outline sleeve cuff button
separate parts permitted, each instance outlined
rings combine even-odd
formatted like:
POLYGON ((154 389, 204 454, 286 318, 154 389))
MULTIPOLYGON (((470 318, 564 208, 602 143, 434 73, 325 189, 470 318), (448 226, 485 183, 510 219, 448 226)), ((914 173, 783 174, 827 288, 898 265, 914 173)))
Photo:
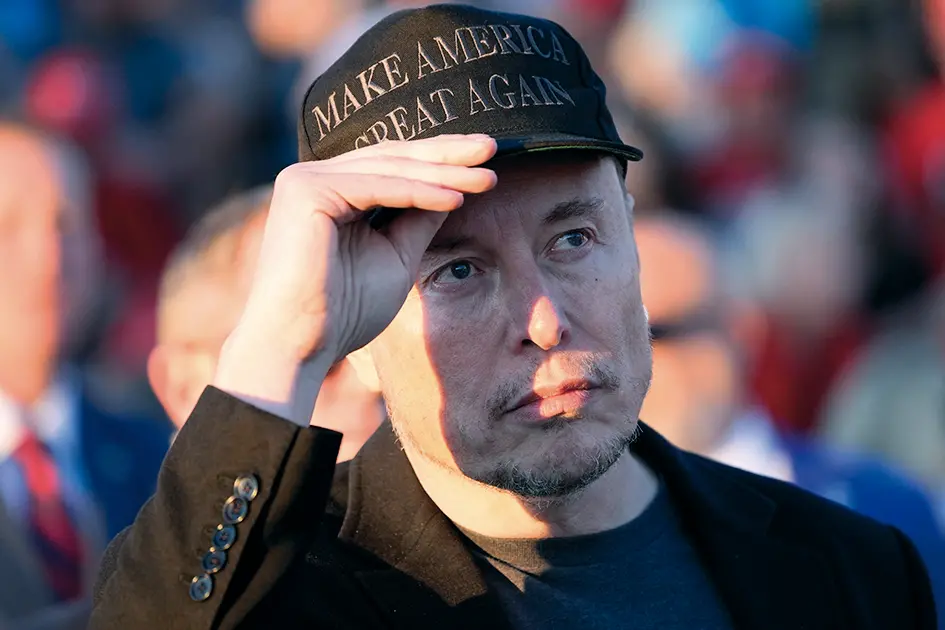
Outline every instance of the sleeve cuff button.
POLYGON ((240 476, 235 480, 233 494, 237 497, 249 502, 254 500, 258 494, 259 490, 259 483, 257 479, 254 475, 248 474, 240 476))
POLYGON ((226 566, 227 556, 225 552, 221 550, 211 550, 202 558, 202 567, 207 574, 210 575, 217 573, 226 566))
POLYGON ((231 496, 225 501, 222 512, 223 522, 226 525, 234 525, 243 521, 248 513, 248 504, 246 500, 236 496, 231 496))
POLYGON ((212 551, 225 551, 231 548, 236 539, 236 528, 230 525, 221 525, 218 525, 218 527, 212 538, 212 551))
POLYGON ((198 602, 204 601, 210 597, 213 589, 213 582, 210 575, 204 574, 199 576, 195 576, 192 580, 189 590, 189 594, 192 600, 198 602))

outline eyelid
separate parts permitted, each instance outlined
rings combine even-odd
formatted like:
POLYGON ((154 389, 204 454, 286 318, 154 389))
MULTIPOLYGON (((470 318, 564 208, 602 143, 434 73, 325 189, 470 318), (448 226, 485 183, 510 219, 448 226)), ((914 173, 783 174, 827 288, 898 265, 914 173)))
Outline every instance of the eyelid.
POLYGON ((592 228, 588 227, 581 228, 574 228, 561 232, 554 236, 547 247, 547 250, 553 251, 555 245, 563 238, 572 233, 581 233, 587 238, 588 242, 595 241, 596 239, 596 235, 592 228))
MULTIPOLYGON (((442 273, 449 270, 451 266, 461 263, 467 264, 472 268, 473 272, 470 277, 477 275, 481 270, 471 258, 456 258, 439 266, 433 271, 429 275, 426 280, 426 284, 431 285, 436 284, 436 278, 442 273)), ((457 282, 445 284, 457 284, 462 282, 465 280, 458 280, 457 282)))

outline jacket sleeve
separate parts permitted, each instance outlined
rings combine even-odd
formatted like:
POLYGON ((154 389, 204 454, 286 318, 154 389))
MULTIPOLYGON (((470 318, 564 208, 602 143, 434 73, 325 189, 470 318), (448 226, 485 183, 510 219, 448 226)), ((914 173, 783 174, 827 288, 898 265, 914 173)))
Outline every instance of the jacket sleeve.
POLYGON ((103 558, 89 629, 93 630, 234 628, 269 591, 298 553, 310 544, 325 510, 342 434, 313 427, 302 428, 260 410, 209 386, 169 451, 159 474, 156 492, 140 511, 134 523, 113 540, 103 558), (235 480, 255 480, 259 490, 252 494, 253 483, 236 488, 235 480), (241 494, 252 499, 241 503, 230 498, 241 494), (208 558, 212 545, 217 553, 208 558))

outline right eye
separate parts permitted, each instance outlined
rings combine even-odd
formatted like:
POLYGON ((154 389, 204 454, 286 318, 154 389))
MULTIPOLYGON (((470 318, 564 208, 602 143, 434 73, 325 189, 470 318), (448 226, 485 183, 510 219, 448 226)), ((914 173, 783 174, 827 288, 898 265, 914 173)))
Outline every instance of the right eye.
POLYGON ((432 282, 437 285, 454 285, 464 281, 476 274, 477 269, 470 261, 460 260, 448 264, 436 271, 431 278, 432 282))

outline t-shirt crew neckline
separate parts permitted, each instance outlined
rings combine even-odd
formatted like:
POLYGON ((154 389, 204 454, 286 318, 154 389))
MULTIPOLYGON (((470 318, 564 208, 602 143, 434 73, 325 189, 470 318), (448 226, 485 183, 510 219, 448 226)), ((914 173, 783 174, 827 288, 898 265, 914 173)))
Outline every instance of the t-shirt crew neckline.
POLYGON ((621 557, 631 557, 655 542, 666 530, 665 526, 673 517, 669 498, 663 482, 659 480, 658 490, 654 498, 641 514, 627 523, 612 529, 592 534, 558 538, 511 539, 485 536, 461 527, 460 530, 477 552, 529 574, 538 575, 552 567, 568 567, 589 566, 613 562, 621 557))

